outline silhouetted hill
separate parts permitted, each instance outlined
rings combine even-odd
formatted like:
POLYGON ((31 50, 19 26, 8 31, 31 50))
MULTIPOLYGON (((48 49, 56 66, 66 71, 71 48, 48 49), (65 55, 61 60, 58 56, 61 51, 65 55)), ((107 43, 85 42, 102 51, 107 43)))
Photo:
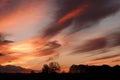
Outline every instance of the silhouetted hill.
POLYGON ((0 73, 29 73, 33 70, 29 69, 26 69, 19 66, 15 66, 11 65, 1 66, 0 64, 0 73))

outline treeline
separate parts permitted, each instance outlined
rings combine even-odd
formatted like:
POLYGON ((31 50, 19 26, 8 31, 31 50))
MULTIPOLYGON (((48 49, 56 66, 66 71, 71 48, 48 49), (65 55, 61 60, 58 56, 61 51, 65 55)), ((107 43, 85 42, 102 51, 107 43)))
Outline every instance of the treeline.
MULTIPOLYGON (((86 65, 81 64, 79 65, 74 65, 70 66, 68 73, 74 74, 78 73, 76 74, 94 74, 98 73, 101 74, 99 73, 104 74, 102 73, 106 74, 115 73, 116 74, 120 74, 120 66, 118 65, 116 65, 112 67, 108 65, 103 65, 99 66, 91 65, 92 66, 86 65)), ((60 63, 55 62, 51 62, 51 63, 43 65, 43 67, 41 73, 49 73, 47 74, 52 73, 65 73, 63 72, 65 71, 61 72, 61 68, 59 64, 60 63)))
POLYGON ((108 65, 103 65, 99 66, 91 65, 92 66, 88 65, 82 65, 84 64, 76 65, 71 65, 68 70, 66 73, 66 71, 62 71, 61 68, 61 67, 58 62, 52 62, 48 64, 45 64, 43 65, 42 70, 38 70, 26 69, 19 66, 15 66, 11 65, 1 66, 0 64, 0 73, 41 73, 45 74, 56 73, 63 73, 78 74, 93 74, 94 72, 94 74, 98 73, 96 74, 100 73, 104 73, 108 74, 113 73, 118 74, 119 73, 120 75, 120 66, 118 65, 112 66, 112 67, 108 65))
POLYGON ((82 65, 71 65, 68 72, 66 73, 61 72, 61 65, 60 67, 59 63, 55 62, 51 62, 51 63, 43 65, 43 67, 41 71, 42 72, 36 73, 35 71, 31 71, 31 73, 29 74, 18 73, 12 74, 0 74, 0 79, 3 80, 120 80, 120 66, 118 65, 112 67, 108 65, 94 66, 84 65, 80 64, 82 65))
POLYGON ((102 73, 107 74, 113 73, 120 74, 120 66, 118 65, 112 67, 108 65, 94 66, 96 65, 91 66, 85 65, 72 65, 69 70, 69 73, 75 73, 88 74, 93 74, 94 72, 94 74, 98 73, 101 74, 99 73, 104 74, 102 73))

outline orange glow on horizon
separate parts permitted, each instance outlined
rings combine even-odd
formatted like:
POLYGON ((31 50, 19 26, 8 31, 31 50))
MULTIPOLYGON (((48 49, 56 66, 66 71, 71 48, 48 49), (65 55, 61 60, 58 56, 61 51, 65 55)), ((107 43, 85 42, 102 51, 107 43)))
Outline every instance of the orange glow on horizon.
POLYGON ((37 38, 33 39, 29 39, 24 41, 20 41, 12 43, 9 45, 8 44, 9 49, 8 47, 9 50, 8 51, 12 52, 25 53, 32 53, 37 51, 37 48, 39 48, 45 44, 45 40, 41 39, 35 39, 37 38))

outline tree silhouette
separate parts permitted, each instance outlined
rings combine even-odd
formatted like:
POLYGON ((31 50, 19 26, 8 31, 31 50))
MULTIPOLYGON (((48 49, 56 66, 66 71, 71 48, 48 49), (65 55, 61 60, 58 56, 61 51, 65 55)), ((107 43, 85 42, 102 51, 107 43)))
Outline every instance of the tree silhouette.
POLYGON ((119 73, 120 75, 120 66, 118 65, 117 65, 113 67, 113 72, 115 73, 119 73))
POLYGON ((87 74, 85 73, 90 74, 104 74, 102 73, 107 74, 114 73, 118 74, 119 73, 120 75, 120 66, 118 65, 117 65, 113 67, 111 67, 108 65, 95 66, 95 65, 90 66, 86 65, 72 65, 69 69, 69 73, 74 73, 87 74))
POLYGON ((72 65, 70 68, 69 72, 72 73, 85 73, 88 67, 87 65, 72 65))
POLYGON ((45 64, 42 69, 42 73, 56 73, 60 72, 60 65, 56 62, 53 62, 49 63, 49 65, 45 64))
POLYGON ((49 66, 46 64, 45 63, 42 69, 42 73, 49 73, 49 66))
POLYGON ((31 74, 34 74, 36 72, 33 70, 32 69, 31 74))
POLYGON ((79 66, 76 65, 72 65, 70 68, 69 72, 71 73, 75 73, 79 72, 77 67, 79 66))
POLYGON ((50 71, 50 73, 56 73, 60 72, 60 67, 59 63, 55 62, 51 62, 49 65, 50 71))

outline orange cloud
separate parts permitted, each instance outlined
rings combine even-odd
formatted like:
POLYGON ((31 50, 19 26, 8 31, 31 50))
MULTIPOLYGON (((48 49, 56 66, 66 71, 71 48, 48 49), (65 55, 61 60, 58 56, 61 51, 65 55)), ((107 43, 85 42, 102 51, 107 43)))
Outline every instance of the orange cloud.
POLYGON ((65 15, 57 21, 57 23, 58 25, 63 23, 69 20, 82 14, 83 14, 88 7, 90 5, 87 4, 85 4, 81 6, 76 9, 65 15))
MULTIPOLYGON (((24 27, 24 26, 22 26, 23 24, 22 23, 25 23, 25 22, 28 23, 29 22, 29 23, 33 23, 34 21, 33 20, 31 21, 31 19, 29 19, 31 16, 34 15, 34 13, 31 13, 31 10, 35 10, 34 7, 32 7, 28 9, 24 9, 25 8, 20 7, 13 12, 5 16, 4 16, 4 18, 0 19, 0 25, 1 27, 0 27, 0 30, 4 30, 9 28, 15 28, 15 27, 19 27, 20 28, 20 27, 24 27), (26 22, 21 21, 24 19, 24 21, 26 22), (27 19, 25 20, 25 19, 27 19), (30 21, 30 22, 29 21, 30 21)), ((27 26, 26 26, 27 27, 27 26)))

